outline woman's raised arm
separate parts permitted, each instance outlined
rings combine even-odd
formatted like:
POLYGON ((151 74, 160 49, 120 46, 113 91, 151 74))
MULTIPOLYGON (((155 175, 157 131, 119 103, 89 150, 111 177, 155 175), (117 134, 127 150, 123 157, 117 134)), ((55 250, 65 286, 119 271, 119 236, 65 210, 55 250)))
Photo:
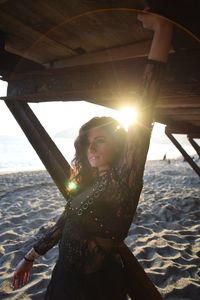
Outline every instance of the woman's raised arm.
POLYGON ((121 159, 119 163, 119 168, 122 178, 124 178, 128 184, 130 188, 137 188, 142 189, 143 175, 146 158, 148 151, 152 128, 153 117, 156 101, 158 97, 161 83, 166 65, 169 51, 171 46, 172 24, 167 19, 151 13, 145 12, 138 15, 138 19, 143 23, 143 27, 154 31, 154 35, 148 57, 147 63, 142 81, 138 103, 139 112, 140 116, 138 121, 132 125, 129 129, 127 142, 121 159))

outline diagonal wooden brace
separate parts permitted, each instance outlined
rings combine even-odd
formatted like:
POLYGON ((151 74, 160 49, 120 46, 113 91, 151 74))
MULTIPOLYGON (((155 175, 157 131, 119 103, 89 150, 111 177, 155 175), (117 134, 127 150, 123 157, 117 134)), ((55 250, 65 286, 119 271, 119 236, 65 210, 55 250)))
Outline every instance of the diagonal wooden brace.
POLYGON ((70 166, 53 141, 50 137, 26 102, 16 101, 5 101, 7 106, 15 118, 38 155, 49 173, 62 194, 67 200, 66 183, 70 175, 70 166))

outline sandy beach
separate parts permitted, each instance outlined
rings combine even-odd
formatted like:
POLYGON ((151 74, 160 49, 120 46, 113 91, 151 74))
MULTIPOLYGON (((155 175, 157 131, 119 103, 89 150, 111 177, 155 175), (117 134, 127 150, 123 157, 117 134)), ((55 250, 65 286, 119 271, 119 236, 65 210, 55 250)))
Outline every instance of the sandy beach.
MULTIPOLYGON (((161 293, 165 300, 200 300, 200 182, 198 177, 186 162, 179 160, 172 160, 170 164, 166 161, 148 161, 145 168, 144 187, 140 202, 128 236, 126 242, 161 293)), ((11 280, 15 267, 20 260, 31 247, 35 240, 44 233, 48 226, 52 224, 62 212, 65 201, 46 171, 32 171, 28 172, 0 174, 0 299, 28 299, 42 299, 57 257, 57 247, 55 247, 42 257, 38 258, 35 264, 28 284, 21 289, 13 291, 11 280)))

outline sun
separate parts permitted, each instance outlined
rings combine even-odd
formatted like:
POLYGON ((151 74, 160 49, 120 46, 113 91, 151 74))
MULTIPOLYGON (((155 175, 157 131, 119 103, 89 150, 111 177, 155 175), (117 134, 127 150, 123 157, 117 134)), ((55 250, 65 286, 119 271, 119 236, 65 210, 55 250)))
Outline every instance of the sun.
POLYGON ((125 107, 117 111, 116 119, 117 119, 120 124, 124 127, 126 131, 128 131, 128 127, 136 121, 138 117, 138 110, 134 107, 132 107, 128 106, 130 107, 125 107))

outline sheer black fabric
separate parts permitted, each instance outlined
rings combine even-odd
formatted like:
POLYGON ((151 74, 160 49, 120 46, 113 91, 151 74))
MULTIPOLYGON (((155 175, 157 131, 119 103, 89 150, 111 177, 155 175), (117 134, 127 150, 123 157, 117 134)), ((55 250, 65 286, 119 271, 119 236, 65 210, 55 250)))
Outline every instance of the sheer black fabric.
MULTIPOLYGON (((97 177, 91 185, 86 189, 73 197, 69 197, 68 202, 63 213, 57 222, 47 233, 44 237, 35 244, 34 248, 40 255, 44 254, 52 247, 59 242, 59 257, 47 292, 46 299, 111 299, 125 299, 125 285, 118 284, 120 288, 119 295, 121 290, 121 298, 108 297, 109 292, 104 281, 101 293, 105 293, 104 297, 98 298, 96 294, 92 298, 86 296, 89 291, 81 285, 81 281, 95 282, 96 275, 100 283, 101 274, 107 274, 110 265, 118 270, 121 275, 123 271, 123 267, 119 259, 117 251, 117 245, 124 240, 128 233, 138 202, 142 188, 144 167, 148 150, 152 126, 153 114, 153 110, 165 64, 155 61, 149 61, 146 68, 141 96, 139 103, 143 110, 143 115, 142 120, 130 128, 124 150, 120 159, 116 165, 104 175, 97 177), (68 282, 69 277, 75 280, 69 285, 61 284, 61 282, 68 282), (55 296, 59 289, 60 293, 55 296), (82 291, 81 295, 78 290, 82 291), (76 288, 73 290, 74 284, 76 288)), ((117 278, 114 285, 117 285, 117 278)))
POLYGON ((78 300, 113 300, 127 300, 126 291, 126 285, 125 278, 123 273, 123 269, 117 265, 110 262, 106 268, 98 272, 93 273, 84 275, 75 273, 68 272, 64 273, 61 265, 58 262, 53 270, 52 279, 48 287, 47 292, 45 296, 45 300, 71 300, 69 299, 78 300))

